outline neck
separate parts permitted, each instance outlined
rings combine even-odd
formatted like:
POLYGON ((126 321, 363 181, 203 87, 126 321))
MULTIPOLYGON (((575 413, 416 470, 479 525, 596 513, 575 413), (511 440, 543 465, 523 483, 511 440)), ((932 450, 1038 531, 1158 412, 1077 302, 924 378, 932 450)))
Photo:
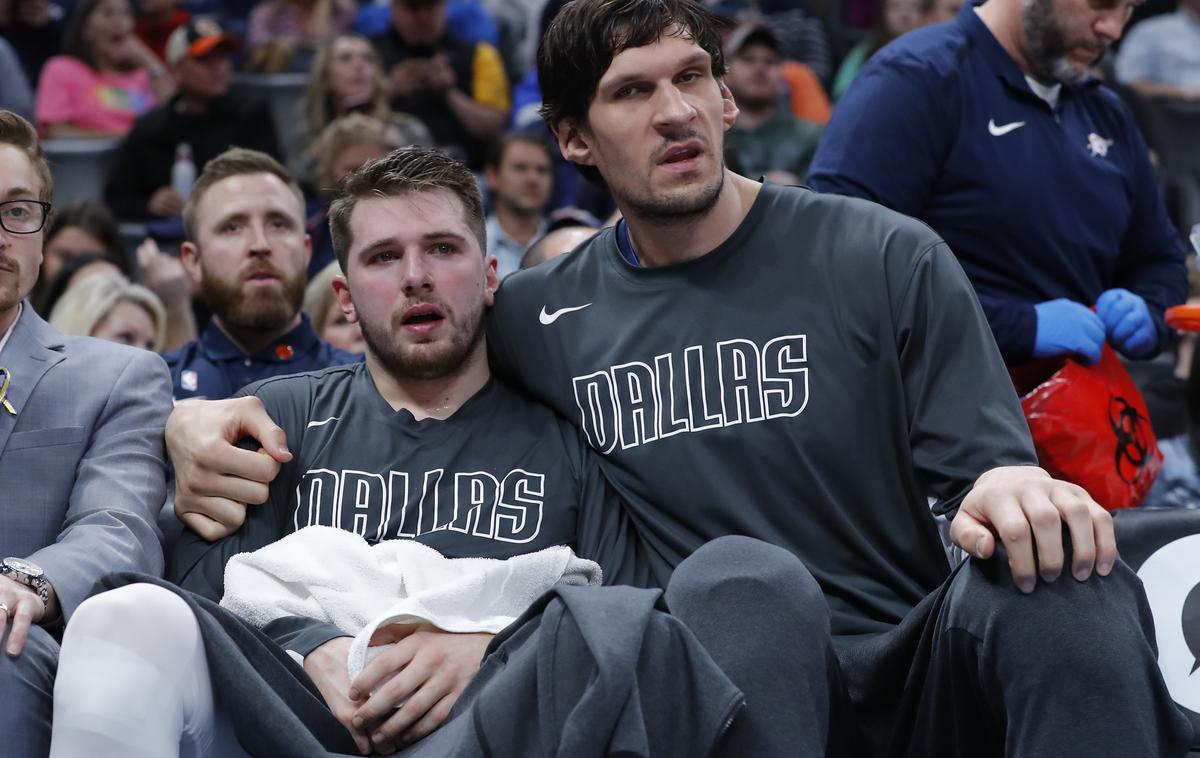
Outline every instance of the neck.
POLYGON ((515 209, 505 202, 498 202, 496 206, 496 215, 501 228, 508 237, 520 244, 526 244, 532 240, 540 225, 541 216, 536 213, 528 213, 515 209))
POLYGON ((778 107, 778 100, 773 100, 766 103, 738 102, 739 110, 737 126, 744 129, 754 129, 766 122, 774 115, 778 107))
POLYGON ((635 210, 619 206, 627 223, 639 261, 645 266, 652 267, 681 263, 701 257, 729 238, 746 217, 762 185, 726 169, 724 185, 715 206, 700 217, 685 217, 667 220, 639 216, 635 210))
POLYGON ((1029 74, 1037 75, 1024 48, 1025 40, 1019 0, 988 0, 974 10, 1002 47, 1023 71, 1029 74))
POLYGON ((298 313, 282 327, 271 330, 243 330, 232 327, 226 323, 218 316, 213 315, 213 321, 232 342, 246 355, 253 355, 285 335, 301 323, 301 317, 298 313))
POLYGON ((408 410, 417 421, 429 418, 443 420, 450 417, 468 400, 483 388, 490 376, 486 355, 485 343, 481 340, 479 344, 466 359, 461 366, 450 375, 434 379, 422 380, 396 376, 387 369, 369 349, 366 354, 366 365, 378 392, 395 411, 408 410))
POLYGON ((21 306, 19 302, 6 310, 0 311, 0 341, 5 337, 14 324, 21 306))

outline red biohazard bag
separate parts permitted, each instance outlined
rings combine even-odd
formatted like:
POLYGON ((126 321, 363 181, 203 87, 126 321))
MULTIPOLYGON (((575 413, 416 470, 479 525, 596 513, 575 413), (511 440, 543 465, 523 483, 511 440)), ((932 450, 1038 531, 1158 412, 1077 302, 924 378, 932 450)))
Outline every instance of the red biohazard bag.
POLYGON ((1104 508, 1112 510, 1137 506, 1142 502, 1162 466, 1162 454, 1157 445, 1143 398, 1111 348, 1105 344, 1099 364, 1087 366, 1070 359, 1037 362, 1012 369, 1011 374, 1030 428, 1040 465, 1053 476, 1082 486, 1104 508))

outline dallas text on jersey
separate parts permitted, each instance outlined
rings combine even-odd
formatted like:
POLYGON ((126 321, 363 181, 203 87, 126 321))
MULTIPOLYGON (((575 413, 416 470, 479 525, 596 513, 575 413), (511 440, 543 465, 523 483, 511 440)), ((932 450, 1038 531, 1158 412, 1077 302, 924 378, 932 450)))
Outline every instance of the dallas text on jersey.
POLYGON ((717 342, 714 349, 699 345, 656 356, 652 363, 628 362, 572 379, 581 425, 592 447, 607 455, 619 445, 623 450, 683 433, 694 433, 739 424, 800 415, 808 402, 808 380, 806 335, 788 335, 771 339, 761 346, 749 339, 734 339, 717 342))

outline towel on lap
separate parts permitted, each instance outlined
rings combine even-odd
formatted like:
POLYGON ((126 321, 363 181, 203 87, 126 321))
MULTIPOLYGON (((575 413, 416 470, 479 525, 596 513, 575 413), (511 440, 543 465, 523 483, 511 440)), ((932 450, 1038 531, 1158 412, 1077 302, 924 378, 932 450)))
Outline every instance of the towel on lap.
POLYGON ((259 550, 234 556, 225 568, 225 594, 220 604, 258 628, 279 617, 300 616, 330 623, 355 637, 347 664, 351 678, 385 646, 367 649, 375 630, 383 625, 429 623, 448 632, 498 632, 519 617, 531 603, 556 584, 600 585, 602 575, 598 564, 578 558, 568 546, 558 546, 503 560, 484 558, 447 558, 432 548, 411 540, 387 540, 371 546, 356 533, 324 526, 309 526, 259 550))

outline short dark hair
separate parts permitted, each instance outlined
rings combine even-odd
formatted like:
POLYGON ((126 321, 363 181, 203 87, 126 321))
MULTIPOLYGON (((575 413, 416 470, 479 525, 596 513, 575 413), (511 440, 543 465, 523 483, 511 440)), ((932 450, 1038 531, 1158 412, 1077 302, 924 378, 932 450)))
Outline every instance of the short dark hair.
POLYGON ((527 132, 515 131, 506 133, 490 144, 485 159, 485 168, 498 169, 509 147, 516 143, 524 143, 536 146, 544 152, 553 165, 553 154, 545 138, 527 132))
MULTIPOLYGON (((537 61, 538 80, 542 95, 541 115, 552 131, 565 121, 576 127, 586 126, 586 115, 599 83, 615 56, 627 49, 650 45, 668 34, 689 38, 710 55, 713 77, 723 77, 726 69, 720 40, 718 19, 695 0, 574 0, 566 5, 551 23, 538 48, 537 61)), ((594 167, 579 166, 585 177, 595 181, 599 176, 594 167)))
POLYGON ((354 243, 349 220, 359 199, 394 197, 442 189, 449 190, 459 198, 463 206, 465 222, 476 237, 484 254, 487 248, 483 204, 479 188, 474 176, 464 164, 438 149, 415 146, 410 146, 396 150, 381 158, 370 161, 343 179, 328 214, 333 247, 342 271, 348 274, 349 251, 354 243))
POLYGON ((183 210, 184 227, 187 239, 195 243, 199 242, 197 220, 198 207, 203 197, 212 186, 218 182, 230 177, 263 173, 274 175, 286 184, 297 197, 303 214, 304 200, 302 191, 290 174, 279 162, 269 155, 259 151, 243 148, 231 148, 212 159, 204 166, 189 195, 183 210))
POLYGON ((0 110, 0 144, 10 145, 24 152, 31 164, 42 186, 38 190, 38 199, 44 202, 50 202, 53 192, 53 181, 50 169, 36 130, 27 120, 12 111, 0 110))

